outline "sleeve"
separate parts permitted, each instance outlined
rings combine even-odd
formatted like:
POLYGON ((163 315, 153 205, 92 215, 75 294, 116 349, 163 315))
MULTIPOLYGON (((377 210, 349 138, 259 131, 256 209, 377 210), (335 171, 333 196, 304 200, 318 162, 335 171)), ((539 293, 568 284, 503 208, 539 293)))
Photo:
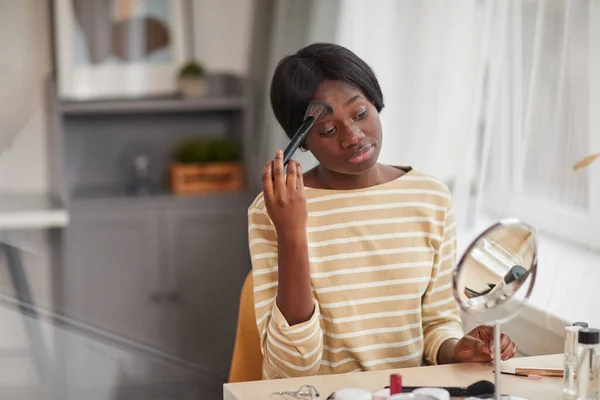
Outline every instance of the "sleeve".
POLYGON ((437 358, 439 350, 443 343, 450 339, 459 339, 464 336, 458 303, 454 297, 453 292, 452 273, 454 269, 456 260, 456 231, 453 208, 450 200, 444 214, 444 226, 440 246, 435 256, 430 283, 424 295, 422 305, 422 318, 424 341, 424 357, 426 362, 433 365, 437 364, 437 358))
POLYGON ((320 323, 320 315, 319 306, 316 300, 313 314, 309 320, 298 325, 290 326, 276 304, 278 277, 278 257, 276 231, 265 209, 255 205, 249 208, 248 220, 249 224, 249 247, 253 272, 255 316, 260 339, 261 351, 263 355, 263 379, 269 379, 315 375, 319 371, 323 348, 323 338, 320 323))

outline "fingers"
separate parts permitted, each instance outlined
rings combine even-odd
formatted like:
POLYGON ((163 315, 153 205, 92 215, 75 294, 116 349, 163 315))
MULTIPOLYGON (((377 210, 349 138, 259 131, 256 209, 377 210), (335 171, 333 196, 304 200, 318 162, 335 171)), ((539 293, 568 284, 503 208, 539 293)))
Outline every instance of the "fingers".
POLYGON ((480 325, 473 329, 473 330, 471 334, 476 337, 487 342, 488 342, 493 339, 493 333, 494 328, 493 326, 485 325, 480 325))
POLYGON ((490 351, 489 347, 484 341, 478 340, 476 343, 476 354, 480 355, 481 356, 488 356, 484 358, 489 359, 491 355, 491 351, 490 351))
POLYGON ((290 160, 288 164, 287 165, 287 171, 286 184, 287 188, 292 189, 296 189, 297 185, 297 172, 299 165, 296 161, 290 160))
POLYGON ((507 334, 502 333, 501 336, 501 349, 502 351, 506 349, 511 343, 512 342, 510 338, 507 334))
POLYGON ((457 357, 460 362, 486 363, 491 361, 491 357, 488 345, 482 340, 467 335, 458 342, 457 357))
POLYGON ((263 170, 262 177, 263 192, 266 198, 270 200, 273 196, 273 176, 272 172, 273 168, 273 160, 270 160, 265 166, 263 170))
POLYGON ((287 165, 287 172, 283 164, 283 152, 279 149, 275 154, 275 158, 267 163, 264 168, 262 177, 263 181, 263 191, 266 197, 271 197, 276 193, 285 193, 286 189, 294 189, 303 194, 304 185, 301 164, 291 159, 287 165))
POLYGON ((274 161, 273 166, 273 171, 274 191, 276 192, 283 189, 285 186, 284 168, 283 163, 283 150, 277 150, 274 161))
POLYGON ((483 354, 490 355, 490 357, 493 353, 492 349, 489 345, 489 344, 484 341, 480 341, 478 345, 478 350, 483 354))
POLYGON ((505 361, 515 356, 517 351, 517 345, 513 342, 511 341, 509 345, 508 345, 506 349, 502 350, 501 357, 501 361, 505 361))
POLYGON ((501 359, 504 361, 509 359, 515 356, 517 348, 516 344, 514 343, 508 335, 504 334, 502 334, 501 339, 501 359))
MULTIPOLYGON (((516 345, 507 334, 502 333, 500 342, 501 352, 501 358, 503 361, 513 357, 516 353, 517 346, 516 345)), ((494 356, 494 343, 493 338, 490 342, 490 349, 492 352, 492 359, 494 356)))
POLYGON ((296 184, 296 188, 300 194, 303 194, 304 190, 303 177, 302 168, 300 164, 301 163, 297 163, 297 171, 296 184))

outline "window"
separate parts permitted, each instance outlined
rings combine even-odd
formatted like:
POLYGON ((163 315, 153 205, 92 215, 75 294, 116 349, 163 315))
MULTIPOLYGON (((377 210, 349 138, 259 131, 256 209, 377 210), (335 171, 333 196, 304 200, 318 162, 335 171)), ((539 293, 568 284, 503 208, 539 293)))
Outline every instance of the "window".
POLYGON ((600 45, 600 5, 590 0, 571 0, 552 2, 540 0, 509 3, 504 21, 505 45, 501 57, 490 57, 490 74, 487 82, 491 96, 487 100, 488 111, 484 120, 483 147, 484 172, 482 210, 501 216, 511 216, 523 219, 538 230, 578 244, 600 250, 600 235, 597 231, 600 227, 600 160, 580 169, 574 169, 575 163, 594 153, 600 153, 600 73, 600 45))

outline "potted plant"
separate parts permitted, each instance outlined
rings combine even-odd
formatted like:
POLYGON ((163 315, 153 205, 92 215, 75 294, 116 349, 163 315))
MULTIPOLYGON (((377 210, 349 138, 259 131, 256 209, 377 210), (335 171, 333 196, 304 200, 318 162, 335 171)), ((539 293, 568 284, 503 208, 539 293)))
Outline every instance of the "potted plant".
POLYGON ((223 138, 195 138, 184 140, 178 143, 173 154, 173 162, 171 166, 171 184, 173 193, 186 194, 211 192, 234 191, 242 190, 243 184, 243 169, 240 157, 239 147, 236 141, 223 138))
POLYGON ((190 61, 181 68, 178 77, 178 85, 180 93, 186 98, 197 98, 205 96, 208 91, 208 86, 206 69, 204 67, 199 61, 190 61))

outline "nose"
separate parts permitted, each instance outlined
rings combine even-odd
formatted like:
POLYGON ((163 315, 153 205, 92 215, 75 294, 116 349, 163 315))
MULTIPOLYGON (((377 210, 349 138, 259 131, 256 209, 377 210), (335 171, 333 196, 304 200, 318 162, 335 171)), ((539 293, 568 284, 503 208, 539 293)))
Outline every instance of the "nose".
POLYGON ((340 144, 343 149, 353 146, 357 145, 365 136, 358 126, 354 125, 345 125, 341 139, 340 144))

